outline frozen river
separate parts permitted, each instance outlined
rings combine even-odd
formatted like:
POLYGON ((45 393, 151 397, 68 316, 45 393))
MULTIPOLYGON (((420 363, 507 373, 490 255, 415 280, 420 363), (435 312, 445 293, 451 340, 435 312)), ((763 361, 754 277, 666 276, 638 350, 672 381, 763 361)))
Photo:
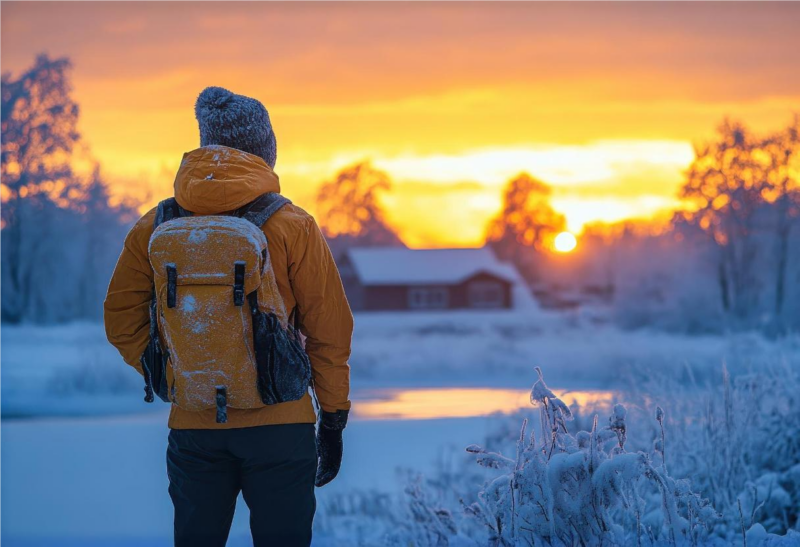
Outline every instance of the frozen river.
MULTIPOLYGON (((592 406, 610 400, 609 386, 623 386, 631 371, 656 371, 693 366, 695 373, 718 370, 723 359, 731 368, 755 366, 760 361, 777 362, 798 352, 795 343, 774 344, 757 337, 721 338, 686 338, 642 331, 630 333, 598 328, 567 328, 557 321, 510 314, 496 317, 453 315, 359 318, 352 360, 354 414, 345 434, 345 458, 340 478, 318 492, 321 514, 330 500, 355 489, 397 492, 401 483, 395 470, 403 468, 425 471, 462 457, 466 445, 483 442, 489 430, 497 428, 489 414, 529 408, 528 391, 535 378, 534 364, 542 366, 551 388, 570 387, 570 392, 553 389, 567 401, 592 406)), ((123 364, 105 341, 101 326, 88 323, 57 327, 3 327, 2 332, 2 416, 27 417, 2 421, 2 541, 4 546, 121 546, 170 545, 172 509, 168 495, 165 465, 167 406, 141 403, 141 378, 123 364)), ((247 509, 240 501, 229 545, 248 545, 247 509)))
MULTIPOLYGON (((2 425, 2 542, 4 546, 170 545, 172 508, 168 497, 165 464, 166 436, 166 410, 131 416, 33 419, 4 421, 2 425)), ((327 497, 353 489, 396 490, 399 483, 394 470, 400 466, 425 471, 436 462, 459 453, 470 443, 482 441, 490 419, 474 417, 415 420, 378 419, 354 419, 345 432, 345 458, 340 476, 331 484, 318 491, 318 501, 323 507, 327 497)), ((240 497, 229 545, 248 544, 247 508, 240 497)))

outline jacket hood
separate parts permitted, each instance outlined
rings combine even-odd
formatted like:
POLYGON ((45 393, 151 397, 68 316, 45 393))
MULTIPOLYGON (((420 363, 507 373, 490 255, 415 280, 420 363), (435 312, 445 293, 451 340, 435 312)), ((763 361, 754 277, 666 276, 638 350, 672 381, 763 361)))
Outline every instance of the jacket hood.
POLYGON ((184 154, 174 184, 175 198, 181 207, 196 214, 207 215, 232 211, 252 201, 266 192, 280 192, 279 178, 262 158, 236 149, 217 145, 208 145, 184 154))

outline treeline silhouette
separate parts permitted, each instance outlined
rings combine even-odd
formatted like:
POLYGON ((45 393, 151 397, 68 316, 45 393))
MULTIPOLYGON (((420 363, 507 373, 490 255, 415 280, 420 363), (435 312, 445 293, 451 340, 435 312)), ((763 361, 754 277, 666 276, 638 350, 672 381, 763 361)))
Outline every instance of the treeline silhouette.
MULTIPOLYGON (((697 145, 679 194, 685 206, 659 221, 630 221, 586 226, 576 252, 561 256, 551 251, 553 238, 566 227, 565 217, 550 205, 551 187, 524 171, 506 183, 501 210, 486 224, 486 242, 501 259, 514 262, 541 302, 557 301, 564 307, 589 307, 598 303, 611 312, 607 317, 625 327, 646 326, 693 333, 756 328, 776 335, 800 328, 800 118, 796 117, 785 128, 760 136, 739 122, 723 121, 714 140, 697 145)), ((70 60, 39 55, 31 68, 17 77, 2 75, 2 321, 58 322, 100 318, 104 292, 122 242, 141 204, 132 199, 112 202, 107 182, 76 129, 80 110, 71 95, 70 60), (81 163, 93 166, 82 174, 73 167, 81 163)), ((316 216, 336 257, 352 246, 403 246, 402 238, 387 219, 380 196, 391 191, 391 176, 364 161, 346 167, 321 184, 316 199, 316 216)))
MULTIPOLYGON (((553 238, 567 227, 565 217, 550 204, 552 188, 524 171, 506 183, 501 210, 487 223, 485 241, 501 259, 513 262, 542 302, 565 308, 600 304, 611 312, 607 318, 627 327, 654 327, 690 333, 714 333, 753 328, 777 335, 800 328, 800 139, 800 117, 795 117, 785 128, 763 135, 757 135, 741 123, 726 120, 719 126, 716 139, 695 146, 695 158, 687 170, 678 194, 685 206, 663 219, 626 221, 612 224, 596 223, 585 228, 577 251, 566 256, 552 252, 553 238)), ((388 224, 378 197, 392 188, 389 176, 364 162, 347 167, 323 185, 318 195, 318 209, 324 230, 338 256, 349 246, 402 245, 398 232, 388 224)))

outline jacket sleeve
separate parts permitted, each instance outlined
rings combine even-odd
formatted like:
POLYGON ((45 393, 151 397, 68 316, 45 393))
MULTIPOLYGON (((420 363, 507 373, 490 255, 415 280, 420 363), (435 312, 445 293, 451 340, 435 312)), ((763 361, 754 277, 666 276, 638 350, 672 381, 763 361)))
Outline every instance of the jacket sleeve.
POLYGON ((289 277, 296 302, 300 330, 306 338, 306 350, 311 363, 315 392, 323 411, 350 410, 349 389, 349 370, 348 359, 350 355, 353 329, 353 318, 336 265, 322 233, 313 218, 309 217, 303 231, 289 250, 289 277))
POLYGON ((149 341, 149 306, 152 293, 153 275, 148 258, 147 251, 154 215, 152 211, 139 220, 126 237, 122 251, 112 276, 104 304, 104 320, 106 335, 109 341, 120 353, 125 362, 142 374, 140 359, 149 341))

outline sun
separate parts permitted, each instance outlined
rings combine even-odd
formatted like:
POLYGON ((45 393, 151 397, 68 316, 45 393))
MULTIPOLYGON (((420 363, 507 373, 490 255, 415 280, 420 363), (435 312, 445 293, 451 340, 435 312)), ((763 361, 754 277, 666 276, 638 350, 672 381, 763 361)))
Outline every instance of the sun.
POLYGON ((556 237, 554 241, 554 246, 555 250, 561 253, 566 253, 570 252, 576 248, 577 242, 576 237, 572 233, 568 232, 560 232, 556 237))

